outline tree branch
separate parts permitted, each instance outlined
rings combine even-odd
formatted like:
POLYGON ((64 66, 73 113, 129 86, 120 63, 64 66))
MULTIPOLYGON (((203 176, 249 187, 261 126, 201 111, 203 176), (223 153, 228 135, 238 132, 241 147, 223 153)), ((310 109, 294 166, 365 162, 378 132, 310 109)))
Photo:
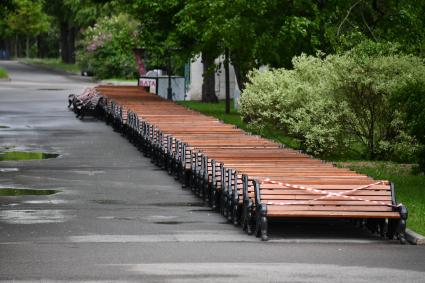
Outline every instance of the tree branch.
POLYGON ((373 38, 376 43, 377 41, 377 39, 373 33, 371 29, 367 23, 365 17, 364 18, 364 13, 362 12, 361 14, 363 22, 366 26, 369 31, 369 32, 373 38))
POLYGON ((351 6, 347 12, 347 13, 345 17, 340 24, 338 28, 337 35, 338 36, 339 36, 341 28, 345 21, 347 21, 348 18, 352 10, 353 9, 361 2, 363 1, 361 0, 358 1, 351 6))

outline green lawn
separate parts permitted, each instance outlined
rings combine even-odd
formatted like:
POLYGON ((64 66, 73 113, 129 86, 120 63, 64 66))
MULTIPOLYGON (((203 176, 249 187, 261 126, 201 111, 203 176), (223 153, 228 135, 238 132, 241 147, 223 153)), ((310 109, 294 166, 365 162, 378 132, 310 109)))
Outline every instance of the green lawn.
POLYGON ((8 78, 8 74, 7 74, 6 70, 0 67, 0 79, 6 79, 8 78))
MULTIPOLYGON (((415 175, 411 173, 411 169, 412 165, 400 164, 389 162, 354 161, 342 162, 338 162, 346 159, 344 156, 339 159, 331 158, 339 166, 344 166, 363 174, 366 174, 378 180, 384 179, 394 182, 396 190, 396 195, 397 201, 406 205, 409 211, 408 227, 418 233, 425 234, 425 175, 415 175)), ((239 127, 255 134, 259 134, 264 137, 285 144, 290 147, 295 148, 299 148, 299 144, 297 140, 286 136, 281 132, 271 127, 261 132, 261 133, 249 130, 246 124, 241 119, 239 114, 233 107, 232 101, 231 114, 224 114, 225 105, 223 100, 218 103, 203 103, 196 101, 185 101, 179 103, 187 107, 198 111, 207 115, 216 117, 226 123, 237 125, 239 127)))
POLYGON ((105 84, 106 83, 121 82, 125 83, 129 82, 130 83, 137 83, 137 78, 132 79, 116 78, 111 78, 102 80, 105 84))
POLYGON ((34 58, 26 59, 28 58, 23 58, 19 60, 25 64, 38 65, 52 68, 53 69, 61 70, 72 73, 76 74, 80 74, 81 71, 78 65, 74 64, 70 64, 64 63, 58 58, 34 58))
MULTIPOLYGON (((81 73, 80 67, 76 64, 71 64, 63 63, 58 57, 57 59, 53 58, 29 58, 31 59, 24 58, 20 58, 22 59, 18 59, 23 63, 33 65, 37 65, 51 68, 53 69, 65 71, 70 73, 79 74, 81 73)), ((112 83, 117 81, 118 82, 137 82, 137 79, 111 78, 102 80, 106 83, 110 82, 112 83)))

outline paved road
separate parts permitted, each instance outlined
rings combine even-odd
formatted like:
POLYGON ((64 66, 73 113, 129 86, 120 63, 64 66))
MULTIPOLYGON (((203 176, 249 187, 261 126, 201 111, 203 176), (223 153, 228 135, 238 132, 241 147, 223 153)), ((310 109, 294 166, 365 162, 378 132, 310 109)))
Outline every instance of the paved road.
POLYGON ((271 241, 264 243, 226 223, 222 217, 213 212, 165 173, 154 166, 123 138, 104 123, 89 119, 81 121, 65 108, 67 94, 80 91, 91 82, 85 79, 46 71, 4 60, 0 65, 9 70, 12 82, 0 81, 0 124, 11 128, 0 129, 0 146, 15 146, 19 149, 37 149, 61 154, 59 158, 40 161, 0 162, 0 187, 59 189, 60 193, 49 196, 0 197, 0 280, 19 282, 48 281, 201 282, 425 282, 425 248, 416 246, 401 246, 397 242, 383 241, 366 232, 343 223, 280 223, 271 226, 271 241))

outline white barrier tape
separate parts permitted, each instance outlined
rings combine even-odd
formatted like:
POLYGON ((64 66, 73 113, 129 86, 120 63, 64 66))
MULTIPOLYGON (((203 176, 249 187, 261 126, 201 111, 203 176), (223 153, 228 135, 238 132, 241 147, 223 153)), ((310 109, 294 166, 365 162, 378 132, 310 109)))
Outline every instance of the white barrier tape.
POLYGON ((379 201, 370 200, 352 196, 347 196, 347 194, 352 193, 356 191, 374 186, 380 184, 384 184, 386 181, 381 181, 349 190, 349 191, 339 193, 335 193, 310 187, 295 185, 290 184, 276 181, 266 178, 260 183, 262 184, 266 183, 279 185, 283 187, 305 190, 316 193, 321 194, 325 194, 325 196, 303 202, 273 202, 269 201, 265 204, 272 205, 296 205, 311 204, 311 202, 320 200, 331 197, 341 197, 345 199, 360 201, 382 205, 393 207, 398 207, 402 204, 397 205, 397 206, 383 202, 379 201))

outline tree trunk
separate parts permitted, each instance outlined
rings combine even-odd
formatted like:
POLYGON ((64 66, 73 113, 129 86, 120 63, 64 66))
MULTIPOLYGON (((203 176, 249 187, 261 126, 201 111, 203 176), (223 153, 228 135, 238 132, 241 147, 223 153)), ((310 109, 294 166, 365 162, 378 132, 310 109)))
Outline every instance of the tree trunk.
POLYGON ((218 99, 215 92, 215 81, 214 58, 203 53, 202 55, 203 69, 203 76, 202 97, 202 102, 214 102, 214 103, 218 102, 218 99))
POLYGON ((75 63, 75 42, 76 28, 72 26, 70 28, 69 26, 67 45, 68 43, 68 59, 66 62, 66 63, 73 64, 75 63))
POLYGON ((23 55, 22 46, 22 39, 20 38, 18 38, 17 42, 18 46, 17 53, 17 57, 21 58, 23 56, 22 53, 23 55))
POLYGON ((15 36, 14 49, 14 57, 18 57, 18 41, 19 43, 18 39, 18 35, 15 36))
POLYGON ((36 39, 37 49, 37 56, 38 58, 42 58, 46 57, 45 55, 47 46, 46 48, 44 45, 44 39, 42 34, 38 35, 36 39))
POLYGON ((238 64, 234 63, 233 66, 235 71, 236 79, 239 88, 241 92, 244 90, 246 82, 247 82, 246 74, 242 72, 241 68, 239 68, 238 64))
POLYGON ((10 38, 6 38, 8 39, 5 39, 4 44, 6 45, 4 45, 6 52, 5 56, 6 58, 4 59, 8 59, 13 56, 12 55, 11 53, 13 52, 12 49, 12 40, 10 38))
POLYGON ((29 56, 30 54, 29 55, 30 49, 30 39, 28 35, 26 37, 26 58, 27 58, 31 57, 29 56))
MULTIPOLYGON (((325 32, 325 22, 323 18, 321 17, 319 17, 319 38, 320 50, 323 52, 328 53, 328 45, 326 39, 325 32)), ((318 3, 319 14, 323 14, 326 7, 326 0, 319 0, 318 3)))
POLYGON ((376 156, 375 151, 375 142, 374 138, 375 128, 374 130, 375 124, 375 118, 373 113, 371 113, 371 121, 369 133, 368 142, 369 152, 369 156, 371 160, 374 160, 376 156))
POLYGON ((140 49, 134 49, 133 52, 133 54, 135 58, 136 63, 138 67, 139 76, 142 76, 146 74, 146 70, 144 60, 143 62, 144 51, 143 51, 140 49))
POLYGON ((69 54, 67 41, 68 39, 68 23, 66 22, 62 22, 60 26, 60 38, 61 46, 60 44, 61 50, 61 58, 63 62, 67 62, 68 58, 68 54, 69 54))
POLYGON ((230 87, 229 76, 230 78, 229 71, 229 50, 227 47, 225 50, 225 58, 224 62, 225 74, 225 95, 226 99, 225 106, 225 113, 228 114, 230 113, 230 87))

